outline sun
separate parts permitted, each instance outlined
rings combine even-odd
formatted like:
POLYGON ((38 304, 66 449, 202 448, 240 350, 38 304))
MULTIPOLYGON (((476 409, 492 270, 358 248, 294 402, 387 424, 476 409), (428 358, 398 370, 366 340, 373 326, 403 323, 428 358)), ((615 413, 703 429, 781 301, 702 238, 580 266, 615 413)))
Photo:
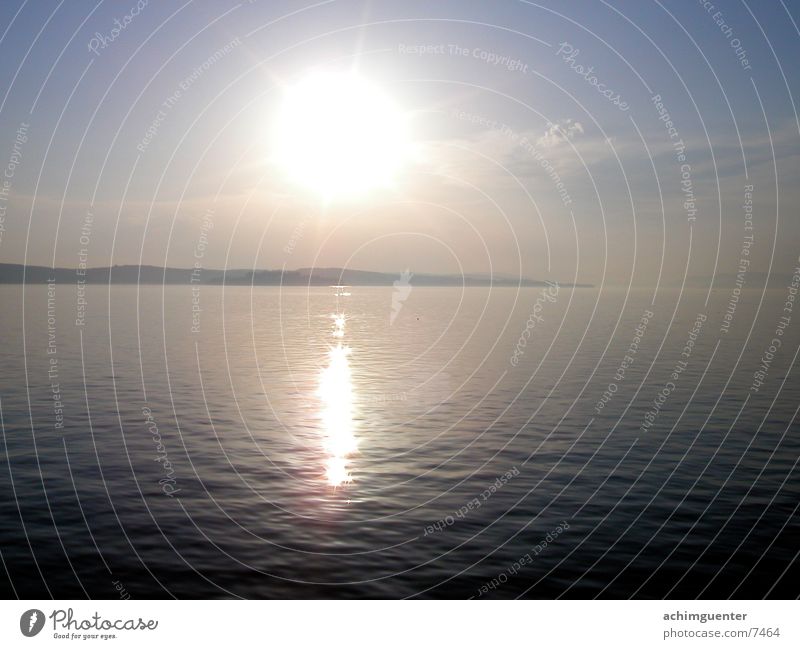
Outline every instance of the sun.
POLYGON ((326 199, 356 195, 378 188, 392 186, 399 170, 408 158, 409 144, 407 119, 401 110, 384 91, 374 84, 352 72, 317 71, 308 74, 285 90, 273 127, 272 135, 273 159, 291 181, 317 193, 326 199))

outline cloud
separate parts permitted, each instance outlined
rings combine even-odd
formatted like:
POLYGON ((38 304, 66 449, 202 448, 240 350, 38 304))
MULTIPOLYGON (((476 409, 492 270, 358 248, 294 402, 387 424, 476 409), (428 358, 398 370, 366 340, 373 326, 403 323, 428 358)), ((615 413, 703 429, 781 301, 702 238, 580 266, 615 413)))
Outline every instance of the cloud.
POLYGON ((571 119, 562 119, 555 123, 548 123, 545 134, 537 139, 538 146, 545 148, 553 147, 569 139, 573 139, 575 136, 584 134, 584 129, 581 123, 571 119))

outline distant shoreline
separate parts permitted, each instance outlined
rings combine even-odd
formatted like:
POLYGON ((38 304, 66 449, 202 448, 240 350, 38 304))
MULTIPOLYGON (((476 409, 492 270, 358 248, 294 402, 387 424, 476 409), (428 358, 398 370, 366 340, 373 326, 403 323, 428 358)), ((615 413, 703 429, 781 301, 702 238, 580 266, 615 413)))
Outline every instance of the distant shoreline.
MULTIPOLYGON (((387 273, 351 269, 329 268, 284 270, 238 269, 177 268, 142 265, 121 265, 109 267, 83 268, 70 268, 15 264, 0 264, 0 284, 71 284, 170 285, 321 286, 392 286, 401 278, 401 273, 387 273)), ((412 286, 452 287, 538 287, 547 285, 547 281, 528 278, 495 277, 479 274, 467 274, 463 276, 440 275, 428 273, 413 273, 409 281, 412 286)), ((563 287, 592 288, 592 284, 564 283, 549 280, 563 287)))

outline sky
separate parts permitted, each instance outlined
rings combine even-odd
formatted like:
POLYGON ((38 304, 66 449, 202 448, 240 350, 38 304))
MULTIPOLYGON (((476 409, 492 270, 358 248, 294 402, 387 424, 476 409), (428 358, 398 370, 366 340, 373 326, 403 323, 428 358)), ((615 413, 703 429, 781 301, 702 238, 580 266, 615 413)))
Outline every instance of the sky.
POLYGON ((783 1, 525 2, 520 0, 165 2, 122 0, 115 2, 3 2, 0 11, 0 161, 4 170, 0 198, 0 262, 74 267, 141 263, 176 267, 237 268, 344 267, 388 272, 483 273, 616 285, 676 284, 735 275, 746 258, 751 279, 759 273, 791 274, 800 256, 800 121, 797 117, 800 3, 783 1), (392 178, 356 193, 321 194, 311 178, 291 177, 277 152, 287 94, 319 70, 330 82, 289 117, 301 135, 282 143, 310 168, 345 173, 356 156, 362 174, 392 156, 392 178), (392 153, 397 133, 378 106, 337 81, 351 74, 389 103, 403 125, 403 155, 392 153), (355 101, 367 108, 354 119, 324 120, 355 101), (373 116, 387 137, 365 129, 373 116))

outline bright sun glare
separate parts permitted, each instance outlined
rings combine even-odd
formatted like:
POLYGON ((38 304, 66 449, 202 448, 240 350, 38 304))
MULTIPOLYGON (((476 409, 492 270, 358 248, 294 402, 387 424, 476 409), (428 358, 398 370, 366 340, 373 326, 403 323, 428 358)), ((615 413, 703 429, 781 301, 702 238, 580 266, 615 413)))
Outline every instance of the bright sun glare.
MULTIPOLYGON (((324 447, 327 454, 326 467, 326 476, 329 484, 335 487, 353 481, 348 466, 348 457, 357 450, 353 409, 354 400, 351 379, 351 374, 348 358, 351 349, 339 341, 329 352, 329 364, 321 373, 317 394, 321 399, 323 407, 321 415, 325 436, 324 447)), ((344 314, 332 314, 334 338, 343 338, 346 319, 344 314)))
POLYGON ((389 97, 375 85, 353 73, 327 71, 310 73, 294 85, 286 89, 274 126, 273 138, 275 159, 291 180, 330 199, 337 196, 359 194, 375 188, 391 186, 397 172, 407 157, 409 142, 405 117, 389 97))

